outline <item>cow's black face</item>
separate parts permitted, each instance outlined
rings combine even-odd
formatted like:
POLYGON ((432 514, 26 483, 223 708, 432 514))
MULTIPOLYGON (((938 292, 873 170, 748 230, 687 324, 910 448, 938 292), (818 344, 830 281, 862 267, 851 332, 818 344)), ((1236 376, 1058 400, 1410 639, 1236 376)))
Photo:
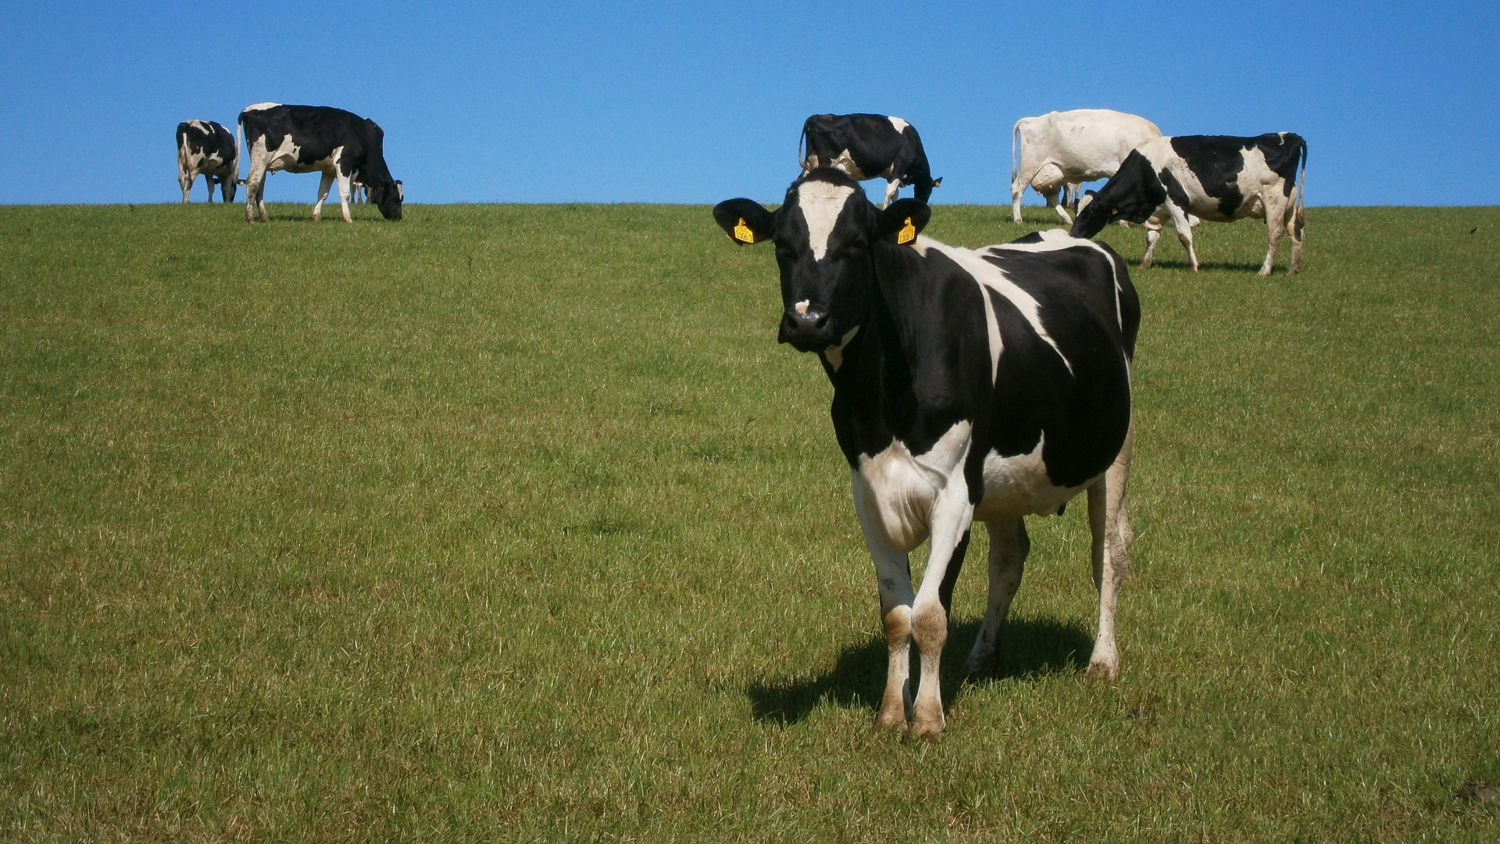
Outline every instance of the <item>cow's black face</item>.
POLYGON ((748 199, 729 200, 716 206, 713 213, 723 229, 738 243, 755 243, 768 238, 775 243, 784 309, 777 340, 805 352, 821 352, 840 346, 852 339, 868 316, 875 293, 877 249, 888 239, 911 243, 930 215, 926 205, 916 200, 901 200, 882 213, 872 205, 854 180, 837 170, 816 169, 789 187, 784 205, 773 214, 748 199))
POLYGON ((1091 202, 1078 212, 1069 234, 1075 237, 1092 238, 1116 219, 1143 224, 1168 199, 1167 192, 1150 163, 1139 151, 1132 151, 1121 165, 1118 171, 1094 196, 1091 202))
POLYGON ((402 205, 403 199, 400 190, 395 182, 375 182, 366 186, 370 201, 376 204, 383 217, 388 220, 400 220, 402 216, 402 205))

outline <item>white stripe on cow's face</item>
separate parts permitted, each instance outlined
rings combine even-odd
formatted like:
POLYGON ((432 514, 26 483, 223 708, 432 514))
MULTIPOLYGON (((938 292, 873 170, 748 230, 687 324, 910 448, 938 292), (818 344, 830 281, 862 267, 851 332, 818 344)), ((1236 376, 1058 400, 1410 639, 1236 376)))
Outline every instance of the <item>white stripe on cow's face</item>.
POLYGON ((797 189, 798 197, 797 205, 803 214, 809 234, 809 244, 815 260, 821 260, 827 252, 829 239, 849 197, 854 193, 854 189, 821 181, 803 182, 797 189))

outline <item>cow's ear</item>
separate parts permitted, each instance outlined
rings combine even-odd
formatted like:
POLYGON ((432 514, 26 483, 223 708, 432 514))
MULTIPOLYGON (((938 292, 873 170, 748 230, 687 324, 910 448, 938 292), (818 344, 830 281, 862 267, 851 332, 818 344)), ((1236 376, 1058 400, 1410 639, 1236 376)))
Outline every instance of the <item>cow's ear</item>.
POLYGON ((771 239, 774 229, 774 214, 750 199, 736 198, 719 203, 713 210, 713 216, 728 237, 738 245, 752 244, 771 239))
POLYGON ((918 235, 925 227, 930 219, 931 211, 927 204, 914 198, 897 200, 880 213, 880 234, 896 243, 903 245, 913 243, 918 235))

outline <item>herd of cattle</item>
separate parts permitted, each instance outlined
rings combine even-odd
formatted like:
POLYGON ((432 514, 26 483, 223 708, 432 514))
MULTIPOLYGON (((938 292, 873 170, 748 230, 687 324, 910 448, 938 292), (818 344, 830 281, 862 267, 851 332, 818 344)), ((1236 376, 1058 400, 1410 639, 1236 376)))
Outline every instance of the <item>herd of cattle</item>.
MULTIPOLYGON (((1289 274, 1300 271, 1303 234, 1302 190, 1299 165, 1305 170, 1306 146, 1300 135, 1284 132, 1251 137, 1213 136, 1164 137, 1153 122, 1137 116, 1104 109, 1082 109, 1019 119, 1012 130, 1012 220, 1021 223, 1021 197, 1028 186, 1044 197, 1075 236, 1092 238, 1112 220, 1145 223, 1148 244, 1141 266, 1151 265, 1163 224, 1170 219, 1195 272, 1199 267, 1191 230, 1202 219, 1227 222, 1248 217, 1266 221, 1269 247, 1259 273, 1270 274, 1283 234, 1292 238, 1289 274), (1109 180, 1100 191, 1078 198, 1081 183, 1102 178, 1109 180)), ((185 204, 197 176, 205 177, 211 202, 216 183, 225 203, 233 200, 238 184, 246 185, 246 221, 268 220, 264 199, 265 176, 276 171, 323 174, 312 218, 319 219, 331 185, 337 181, 343 219, 351 222, 349 204, 363 192, 387 219, 401 219, 402 183, 392 178, 383 156, 383 130, 374 121, 337 108, 263 103, 245 107, 236 123, 251 155, 248 178, 238 179, 241 142, 215 121, 191 120, 179 124, 176 132, 180 183, 185 204)), ((942 178, 934 178, 917 130, 902 118, 868 114, 810 116, 803 125, 798 156, 804 174, 821 167, 837 169, 857 180, 887 179, 884 207, 894 201, 901 186, 913 186, 916 198, 925 203, 942 178)))
MULTIPOLYGON (((900 118, 863 114, 808 117, 799 142, 800 173, 774 212, 747 198, 728 199, 712 209, 715 220, 736 244, 774 243, 783 301, 778 341, 817 355, 833 386, 832 417, 837 441, 850 466, 855 512, 875 566, 889 662, 876 724, 934 737, 946 728, 938 675, 954 587, 977 518, 990 536, 987 611, 964 668, 969 674, 989 671, 1030 548, 1023 517, 1058 514, 1085 490, 1099 618, 1088 674, 1113 680, 1119 670, 1114 614, 1133 536, 1125 505, 1133 440, 1131 373, 1141 308, 1124 260, 1108 246, 1091 239, 1112 220, 1146 224, 1148 267, 1163 224, 1170 219, 1197 270, 1191 228, 1201 220, 1265 219, 1270 243, 1260 274, 1269 274, 1283 233, 1292 237, 1290 273, 1300 269, 1306 144, 1287 131, 1254 137, 1166 136, 1149 120, 1108 110, 1081 110, 1022 119, 1013 128, 1012 212, 1019 223, 1021 193, 1030 186, 1071 226, 980 249, 952 247, 924 236, 935 179, 916 129, 900 118), (920 589, 913 585, 908 554, 931 540, 920 589), (858 183, 875 177, 887 180, 884 203, 874 206, 858 183), (920 677, 915 698, 910 690, 911 642, 920 652, 920 677), (1099 192, 1077 199, 1079 184, 1107 177, 1099 192), (897 199, 901 186, 913 186, 915 198, 897 199)), ((263 103, 247 107, 238 117, 250 158, 245 218, 265 221, 264 178, 275 170, 323 173, 314 219, 336 179, 346 222, 352 190, 362 183, 387 220, 401 217, 402 190, 383 160, 381 128, 373 122, 338 109, 263 103)), ((239 143, 218 123, 191 120, 177 127, 183 201, 198 174, 219 185, 226 203, 236 194, 239 143)))
POLYGON ((180 184, 186 204, 192 184, 200 174, 207 180, 210 202, 217 183, 224 203, 234 200, 237 184, 246 185, 246 221, 268 221, 264 200, 265 177, 273 171, 323 174, 312 218, 318 219, 332 184, 337 181, 344 222, 351 222, 349 203, 362 190, 386 219, 400 220, 403 197, 402 183, 392 178, 383 156, 383 129, 373 121, 338 108, 261 103, 243 109, 236 124, 248 145, 250 170, 247 179, 238 178, 240 142, 223 126, 213 121, 191 120, 179 124, 176 132, 180 184))
POLYGON ((746 197, 715 205, 714 219, 736 245, 774 243, 783 302, 778 341, 818 357, 834 389, 831 412, 836 438, 850 468, 855 512, 875 567, 888 654, 887 680, 875 724, 933 738, 946 728, 938 674, 954 589, 976 518, 990 536, 988 606, 963 670, 988 672, 1030 548, 1023 517, 1059 514, 1070 500, 1086 491, 1099 619, 1088 674, 1111 680, 1119 671, 1114 615, 1133 537, 1125 501, 1133 444, 1131 374, 1141 309, 1125 263, 1113 249, 1090 239, 1113 219, 1147 224, 1149 260, 1164 221, 1171 220, 1197 269, 1190 231, 1198 219, 1264 218, 1270 231, 1270 249, 1260 273, 1269 273, 1283 229, 1293 237, 1291 273, 1299 269, 1303 214, 1297 168, 1307 155, 1303 139, 1288 132, 1253 137, 1165 137, 1146 119, 1090 109, 1023 119, 1013 132, 1013 213, 1018 223, 1020 194, 1030 185, 1073 229, 1035 232, 1010 243, 975 249, 952 247, 920 234, 932 215, 926 200, 937 185, 915 129, 903 119, 873 115, 814 115, 803 126, 799 174, 774 212, 746 197), (1085 181, 1108 177, 1105 187, 1081 202, 1073 220, 1057 194, 1085 181), (931 541, 920 589, 914 587, 908 555, 924 541, 931 541), (886 178, 885 202, 877 208, 860 189, 859 179, 886 178), (910 680, 912 642, 919 651, 920 675, 913 698, 910 680), (900 186, 914 186, 915 198, 896 199, 900 186))

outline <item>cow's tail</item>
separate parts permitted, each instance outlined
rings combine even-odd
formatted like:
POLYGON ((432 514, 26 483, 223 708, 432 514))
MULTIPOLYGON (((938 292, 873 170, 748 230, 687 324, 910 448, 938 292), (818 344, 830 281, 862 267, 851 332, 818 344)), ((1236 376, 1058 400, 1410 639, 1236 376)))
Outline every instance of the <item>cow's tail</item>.
POLYGON ((1297 182, 1297 199, 1294 211, 1294 219, 1300 228, 1305 202, 1305 193, 1306 189, 1305 174, 1307 159, 1307 140, 1299 138, 1301 142, 1300 159, 1300 170, 1297 182))
POLYGON ((808 124, 805 120, 803 128, 799 137, 797 159, 804 174, 808 169, 805 151, 808 129, 808 124))
POLYGON ((243 112, 236 119, 236 164, 235 168, 236 174, 235 179, 238 184, 239 180, 239 174, 240 160, 243 147, 243 112))
POLYGON ((1018 144, 1020 121, 1018 121, 1013 128, 1012 137, 1012 158, 1013 164, 1011 180, 1011 184, 1014 185, 1019 171, 1018 144))

